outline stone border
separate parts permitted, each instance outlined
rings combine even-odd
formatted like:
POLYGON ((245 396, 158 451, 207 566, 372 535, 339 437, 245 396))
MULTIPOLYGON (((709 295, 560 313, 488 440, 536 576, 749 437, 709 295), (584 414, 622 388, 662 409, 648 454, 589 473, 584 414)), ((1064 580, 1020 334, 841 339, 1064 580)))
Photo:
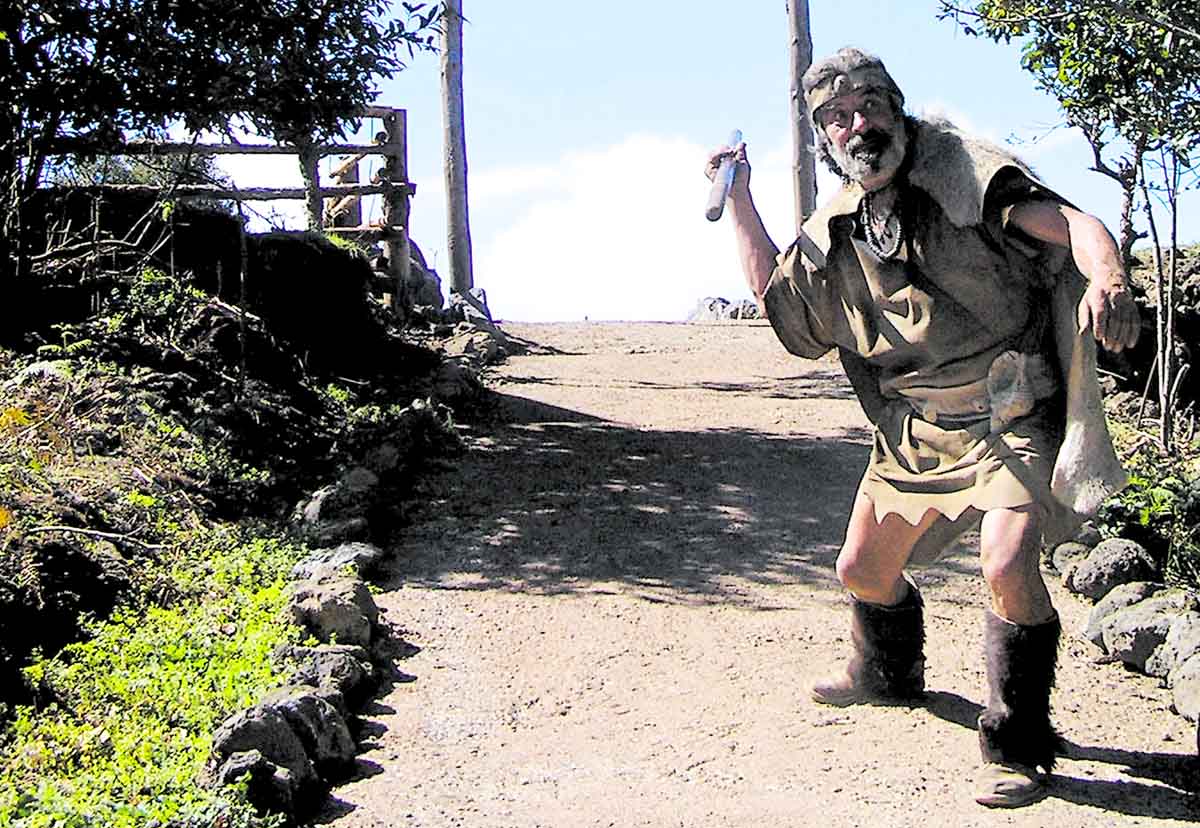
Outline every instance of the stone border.
POLYGON ((401 413, 398 431, 366 452, 360 463, 295 506, 289 527, 300 538, 321 546, 289 573, 293 581, 284 620, 297 625, 321 643, 314 647, 289 647, 275 658, 299 664, 290 684, 270 693, 263 701, 226 719, 214 734, 212 753, 200 783, 217 788, 245 780, 249 802, 262 813, 284 814, 291 825, 315 813, 334 784, 353 776, 359 747, 352 734, 353 713, 374 696, 381 686, 380 665, 391 662, 384 651, 389 635, 368 585, 368 579, 379 567, 386 553, 365 540, 371 535, 371 517, 390 501, 388 479, 409 469, 412 446, 439 449, 439 444, 457 441, 450 409, 434 399, 453 404, 472 400, 480 391, 479 371, 500 360, 514 347, 491 319, 482 290, 465 297, 454 296, 450 313, 462 321, 444 331, 443 362, 431 380, 432 397, 416 400, 401 413))
POLYGON ((275 655, 278 660, 294 662, 299 666, 288 685, 270 693, 263 701, 228 718, 214 733, 212 754, 202 782, 215 788, 245 780, 249 802, 262 813, 285 814, 291 822, 312 814, 322 803, 333 784, 349 778, 355 770, 358 748, 351 730, 352 716, 380 687, 380 674, 372 654, 385 637, 379 612, 365 578, 383 560, 384 551, 368 543, 349 542, 330 549, 319 549, 294 567, 286 620, 299 626, 321 643, 316 646, 289 647, 275 655))
MULTIPOLYGON (((1158 678, 1172 691, 1172 710, 1194 724, 1200 719, 1200 597, 1187 589, 1167 586, 1153 557, 1140 543, 1124 538, 1103 539, 1090 523, 1075 538, 1054 548, 1051 557, 1052 566, 1060 575, 1066 589, 1095 603, 1081 636, 1103 650, 1103 659, 1121 663, 1142 674, 1158 678)), ((1200 728, 1197 730, 1197 750, 1200 754, 1200 728)))

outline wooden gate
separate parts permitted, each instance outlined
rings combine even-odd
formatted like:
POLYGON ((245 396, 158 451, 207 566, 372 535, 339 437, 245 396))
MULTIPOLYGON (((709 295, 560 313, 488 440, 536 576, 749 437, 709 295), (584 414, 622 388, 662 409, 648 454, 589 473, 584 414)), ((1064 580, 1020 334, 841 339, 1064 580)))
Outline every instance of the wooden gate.
MULTIPOLYGON (((305 200, 310 226, 317 226, 327 232, 383 244, 394 312, 401 317, 406 307, 411 265, 409 235, 410 200, 415 193, 415 185, 407 179, 407 113, 403 109, 373 106, 363 110, 360 117, 381 120, 382 127, 371 144, 326 144, 303 148, 274 144, 131 141, 106 152, 111 155, 145 156, 183 154, 242 155, 294 155, 304 167, 303 178, 317 184, 316 188, 232 187, 204 184, 178 184, 168 188, 174 197, 198 196, 239 201, 305 200), (347 225, 343 216, 352 213, 362 196, 382 195, 383 204, 381 223, 364 225, 359 221, 347 225), (370 155, 382 156, 387 160, 369 183, 356 183, 358 162, 370 155), (332 172, 337 183, 320 184, 318 165, 321 158, 334 155, 350 156, 332 172)), ((156 185, 125 184, 78 189, 131 193, 145 192, 155 196, 167 189, 156 185)), ((56 154, 95 153, 94 147, 68 140, 56 147, 56 154)))

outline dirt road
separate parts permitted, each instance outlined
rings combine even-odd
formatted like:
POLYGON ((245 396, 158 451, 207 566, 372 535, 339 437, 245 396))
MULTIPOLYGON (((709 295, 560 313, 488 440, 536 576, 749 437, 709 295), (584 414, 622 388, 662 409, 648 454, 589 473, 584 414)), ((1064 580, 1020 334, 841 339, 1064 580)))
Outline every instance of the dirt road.
POLYGON ((865 422, 835 361, 805 362, 786 356, 765 324, 593 324, 504 326, 530 347, 490 378, 504 405, 495 423, 468 431, 471 450, 460 464, 427 484, 432 503, 409 534, 379 604, 418 651, 397 665, 406 674, 370 710, 361 777, 337 789, 322 822, 337 826, 739 826, 954 826, 1168 826, 1195 821, 1195 730, 1168 710, 1169 696, 1156 682, 1095 661, 1098 651, 1075 638, 1089 608, 1048 578, 1066 630, 1054 714, 1068 745, 1047 800, 1016 812, 990 811, 973 804, 972 780, 979 758, 974 722, 984 698, 981 640, 983 588, 975 556, 967 545, 915 575, 927 598, 929 701, 922 707, 825 708, 807 701, 806 685, 842 662, 847 646, 847 612, 832 567, 849 502, 867 453, 865 422))

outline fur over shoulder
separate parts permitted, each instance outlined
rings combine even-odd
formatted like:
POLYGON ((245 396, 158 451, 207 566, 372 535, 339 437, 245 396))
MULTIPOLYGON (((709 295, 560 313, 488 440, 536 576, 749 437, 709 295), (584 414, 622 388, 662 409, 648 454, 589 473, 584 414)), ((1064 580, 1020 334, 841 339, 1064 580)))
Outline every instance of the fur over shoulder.
MULTIPOLYGON (((989 141, 963 132, 946 119, 938 117, 926 120, 913 118, 915 129, 913 135, 907 177, 909 183, 922 189, 936 201, 953 224, 959 227, 971 226, 982 221, 984 201, 988 187, 999 172, 1009 167, 1040 183, 1031 167, 1003 148, 989 141)), ((815 211, 805 222, 801 236, 796 242, 810 262, 820 268, 830 248, 830 222, 838 217, 857 213, 864 191, 857 182, 847 182, 830 200, 815 211)))
POLYGON ((941 117, 928 120, 918 120, 908 179, 910 183, 926 191, 939 205, 953 224, 959 227, 971 226, 982 221, 984 197, 991 182, 1000 171, 1012 167, 1037 183, 1037 177, 1031 167, 1000 146, 961 131, 950 122, 941 117))

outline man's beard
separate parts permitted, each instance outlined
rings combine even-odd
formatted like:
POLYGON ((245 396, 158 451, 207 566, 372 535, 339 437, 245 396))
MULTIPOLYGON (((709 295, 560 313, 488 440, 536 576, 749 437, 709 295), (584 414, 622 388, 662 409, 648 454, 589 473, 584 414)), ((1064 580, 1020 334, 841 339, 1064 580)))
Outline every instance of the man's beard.
POLYGON ((875 176, 884 171, 894 172, 901 164, 905 156, 906 139, 902 121, 891 131, 873 128, 851 138, 842 149, 830 144, 828 151, 842 177, 854 181, 862 181, 865 177, 875 176))

